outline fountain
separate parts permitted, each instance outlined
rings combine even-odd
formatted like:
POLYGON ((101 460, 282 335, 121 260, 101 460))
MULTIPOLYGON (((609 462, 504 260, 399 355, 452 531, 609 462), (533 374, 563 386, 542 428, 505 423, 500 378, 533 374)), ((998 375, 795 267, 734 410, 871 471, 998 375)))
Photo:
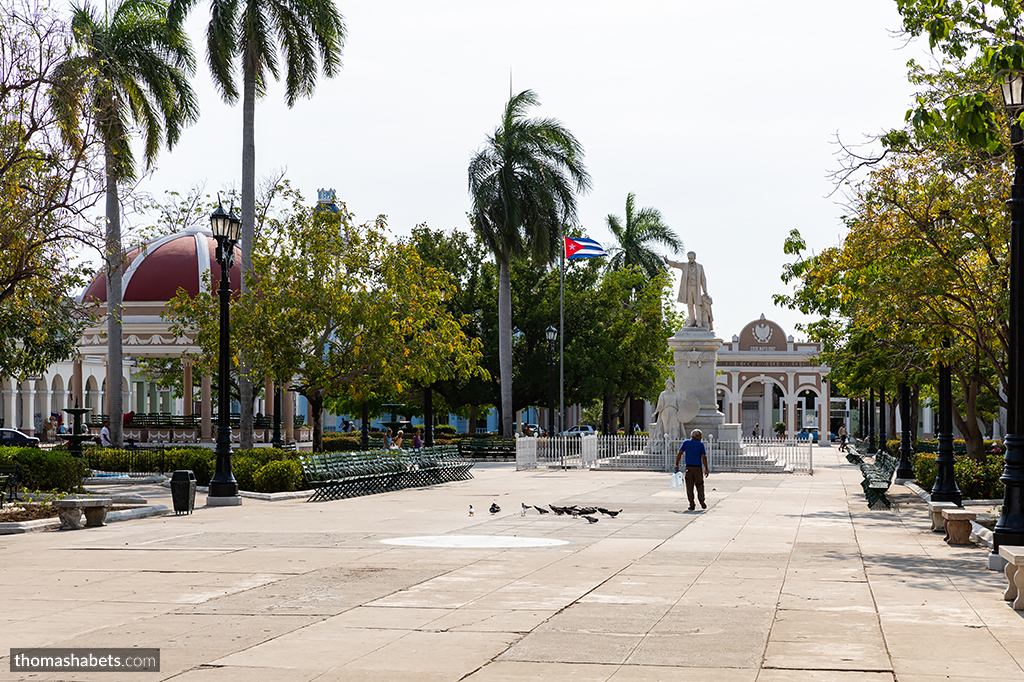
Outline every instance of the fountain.
POLYGON ((391 421, 381 421, 382 425, 392 429, 392 435, 397 434, 398 429, 408 432, 411 426, 411 422, 407 420, 397 420, 398 408, 404 407, 404 404, 382 404, 381 408, 391 413, 391 421))
POLYGON ((76 404, 74 408, 65 408, 63 411, 73 416, 73 426, 71 434, 63 434, 58 437, 68 441, 68 451, 73 455, 80 458, 83 457, 82 443, 93 439, 93 435, 83 432, 82 416, 93 408, 80 408, 76 399, 76 404))

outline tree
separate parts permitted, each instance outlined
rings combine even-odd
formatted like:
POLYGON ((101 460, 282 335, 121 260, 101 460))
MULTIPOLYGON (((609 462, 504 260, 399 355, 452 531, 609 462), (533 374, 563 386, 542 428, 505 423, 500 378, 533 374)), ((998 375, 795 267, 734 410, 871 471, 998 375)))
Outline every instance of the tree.
MULTIPOLYGON (((411 246, 387 242, 383 217, 369 225, 355 226, 344 206, 339 214, 295 205, 290 217, 258 248, 253 260, 260 277, 250 276, 251 293, 232 305, 232 341, 237 357, 245 355, 252 376, 271 376, 279 385, 294 380, 294 390, 306 397, 313 426, 314 448, 322 449, 322 413, 326 400, 345 397, 356 402, 399 391, 409 382, 424 384, 456 376, 470 376, 478 371, 479 341, 467 339, 461 329, 462 321, 446 311, 445 303, 452 286, 445 274, 424 265, 411 246)), ((191 299, 182 291, 169 305, 175 313, 175 333, 198 329, 197 341, 204 351, 203 363, 211 366, 216 357, 217 331, 214 297, 204 294, 191 299)))
POLYGON ((669 248, 676 254, 684 248, 682 241, 663 221, 660 211, 649 206, 635 211, 635 194, 631 192, 627 195, 625 211, 625 223, 617 216, 610 214, 606 217, 606 224, 619 244, 611 250, 611 257, 608 263, 609 268, 617 271, 637 264, 651 279, 668 269, 661 257, 650 248, 650 244, 659 244, 669 248))
POLYGON ((482 241, 494 256, 499 269, 498 310, 498 342, 500 369, 502 433, 507 436, 512 433, 513 405, 512 393, 513 373, 510 262, 529 253, 537 260, 546 264, 556 257, 561 226, 576 219, 576 193, 590 189, 590 178, 582 161, 583 148, 573 134, 555 119, 526 119, 526 111, 539 103, 535 93, 527 89, 509 99, 501 123, 487 139, 485 146, 474 155, 469 166, 469 190, 473 205, 473 224, 482 241))
MULTIPOLYGON (((154 161, 164 138, 172 148, 184 126, 198 118, 198 104, 188 78, 194 71, 194 60, 188 39, 181 27, 167 23, 167 5, 159 0, 125 0, 100 17, 91 5, 72 5, 72 22, 76 48, 58 68, 54 102, 60 108, 68 131, 74 131, 80 103, 86 103, 85 115, 92 118, 104 148, 106 191, 106 234, 104 257, 107 286, 107 318, 109 383, 118 387, 123 364, 121 327, 122 309, 121 277, 124 260, 121 238, 118 184, 135 177, 136 167, 131 145, 131 124, 139 125, 143 130, 147 167, 154 161)), ((115 389, 108 391, 112 442, 118 447, 122 439, 122 393, 115 389)))
MULTIPOLYGON (((242 156, 241 209, 242 231, 241 245, 242 293, 247 293, 253 267, 256 217, 255 154, 255 101, 265 94, 269 75, 277 80, 280 75, 278 49, 283 54, 285 74, 285 100, 290 108, 301 97, 312 97, 319 71, 332 78, 341 67, 341 54, 346 35, 344 20, 331 0, 210 0, 211 19, 207 29, 207 60, 214 82, 226 103, 235 104, 239 97, 234 70, 238 61, 242 72, 243 142, 242 156)), ((253 416, 253 387, 243 375, 241 410, 241 439, 243 448, 252 448, 253 416)), ((198 0, 170 0, 169 21, 179 26, 198 0)))
POLYGON ((64 123, 51 103, 55 72, 71 41, 70 27, 48 6, 27 1, 9 3, 0 8, 0 377, 24 378, 75 354, 80 332, 89 318, 86 309, 75 302, 72 294, 87 283, 91 272, 68 257, 69 245, 95 246, 97 233, 81 217, 96 202, 102 190, 101 179, 94 170, 97 148, 91 122, 86 121, 71 135, 65 134, 64 123))

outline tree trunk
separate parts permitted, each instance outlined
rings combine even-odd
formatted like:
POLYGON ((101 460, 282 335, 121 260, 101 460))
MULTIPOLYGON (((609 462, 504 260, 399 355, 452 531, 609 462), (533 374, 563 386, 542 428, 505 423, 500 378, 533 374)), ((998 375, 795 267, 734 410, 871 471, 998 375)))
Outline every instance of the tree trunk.
POLYGON ((107 283, 107 325, 108 343, 107 370, 107 392, 109 404, 109 430, 112 447, 121 448, 123 439, 122 374, 123 370, 122 325, 123 307, 121 240, 117 183, 113 175, 113 163, 112 152, 108 149, 106 153, 106 227, 105 260, 107 283))
MULTIPOLYGON (((241 182, 241 291, 243 295, 248 291, 246 277, 252 270, 252 254, 254 245, 255 225, 255 111, 256 89, 255 64, 252 56, 247 54, 243 56, 243 126, 241 182)), ((240 379, 240 444, 242 449, 253 448, 253 415, 254 391, 249 376, 249 367, 245 357, 240 355, 241 374, 240 379)))
POLYGON ((467 430, 470 435, 475 434, 477 426, 477 407, 474 403, 474 405, 470 405, 470 409, 467 424, 467 430))
POLYGON ((500 272, 498 297, 499 339, 500 390, 501 399, 499 433, 504 437, 511 437, 513 432, 512 425, 513 414, 512 403, 512 378, 513 370, 511 322, 512 305, 511 300, 510 277, 510 265, 508 255, 499 257, 500 272))
POLYGON ((322 424, 322 418, 324 398, 322 392, 318 390, 314 390, 305 394, 307 401, 307 405, 312 426, 312 448, 313 452, 323 452, 322 424))
POLYGON ((920 386, 916 385, 911 387, 911 425, 912 445, 916 452, 918 438, 918 426, 920 422, 920 386))
POLYGON ((960 383, 964 392, 965 402, 964 414, 961 416, 959 409, 954 408, 952 413, 954 424, 964 438, 968 457, 982 464, 985 460, 985 455, 983 439, 984 435, 978 423, 977 406, 977 400, 980 382, 976 380, 965 381, 961 378, 960 383))

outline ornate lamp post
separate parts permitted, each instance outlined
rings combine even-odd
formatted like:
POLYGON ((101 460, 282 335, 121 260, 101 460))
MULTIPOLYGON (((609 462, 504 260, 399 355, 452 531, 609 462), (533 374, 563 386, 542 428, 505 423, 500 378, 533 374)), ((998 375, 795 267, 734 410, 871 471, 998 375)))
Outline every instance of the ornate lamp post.
POLYGON ((549 436, 555 434, 555 396, 554 369, 554 345, 558 337, 558 329, 553 326, 549 326, 545 331, 549 347, 549 436))
POLYGON ((886 397, 886 390, 883 384, 879 392, 879 449, 883 452, 887 452, 887 442, 888 436, 887 432, 886 397))
POLYGON ((912 461, 912 449, 911 445, 912 439, 910 412, 910 395, 909 386, 903 382, 900 386, 901 441, 900 454, 900 461, 896 473, 896 479, 911 480, 915 478, 912 461))
POLYGON ((1020 372, 1024 366, 1024 341, 1022 337, 1020 307, 1024 301, 1024 237, 1021 233, 1024 228, 1024 133, 1017 118, 1024 106, 1024 73, 1013 72, 1006 75, 1002 84, 1002 93, 1007 110, 1012 119, 1010 140, 1013 152, 1015 170, 1009 203, 1011 221, 1010 256, 1009 368, 1008 388, 1007 433, 1005 440, 1004 470, 1000 480, 1004 485, 1004 496, 1002 510, 994 531, 994 551, 998 552, 999 545, 1024 545, 1024 438, 1024 382, 1020 372))
POLYGON ((240 235, 241 221, 231 212, 225 212, 220 204, 211 216, 211 229, 217 242, 216 259, 221 270, 219 293, 220 310, 218 392, 218 424, 215 451, 215 473, 210 482, 207 504, 213 506, 241 505, 241 498, 238 494, 238 485, 233 475, 231 461, 232 454, 229 403, 230 399, 229 382, 229 332, 230 328, 229 315, 230 286, 229 273, 233 264, 235 245, 240 235))
POLYGON ((273 402, 274 410, 273 426, 272 445, 276 448, 281 448, 283 445, 283 439, 281 427, 281 420, 282 398, 280 386, 275 386, 273 402))

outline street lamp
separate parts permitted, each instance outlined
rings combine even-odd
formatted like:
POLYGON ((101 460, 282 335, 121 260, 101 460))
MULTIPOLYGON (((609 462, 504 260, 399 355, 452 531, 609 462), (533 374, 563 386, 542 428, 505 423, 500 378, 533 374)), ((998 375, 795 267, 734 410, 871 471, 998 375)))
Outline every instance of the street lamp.
MULTIPOLYGON (((936 473, 930 499, 934 502, 943 501, 955 503, 958 507, 962 506, 962 494, 957 485, 955 478, 955 459, 953 447, 952 420, 952 402, 951 371, 948 363, 944 360, 939 366, 937 393, 939 400, 938 426, 936 436, 938 443, 936 450, 936 473)), ((949 349, 950 343, 948 338, 943 341, 943 347, 949 349)))
POLYGON ((911 480, 915 478, 912 461, 912 437, 910 415, 910 389, 906 383, 900 383, 900 392, 901 436, 900 461, 896 473, 896 479, 911 480))
POLYGON ((877 453, 875 438, 875 391, 872 386, 869 393, 869 400, 867 408, 868 424, 868 446, 867 453, 872 455, 877 453))
POLYGON ((229 385, 229 332, 230 328, 229 315, 230 286, 229 275, 234 259, 235 245, 240 236, 241 222, 232 212, 225 212, 219 201, 217 209, 210 216, 212 234, 217 242, 216 259, 221 271, 219 292, 220 314, 219 337, 218 408, 218 424, 215 451, 215 473, 209 484, 207 504, 213 506, 241 505, 241 498, 238 494, 238 485, 233 475, 231 461, 232 454, 229 403, 230 398, 229 385))
POLYGON ((554 435, 555 431, 555 421, 554 417, 555 411, 555 400, 554 367, 554 345, 558 336, 558 330, 550 324, 545 331, 549 347, 549 435, 554 435))
POLYGON ((1012 121, 1010 139, 1014 160, 1014 178, 1008 203, 1010 210, 1010 287, 1007 434, 1005 438, 1004 470, 1000 480, 1004 485, 1004 496, 1001 514, 994 530, 993 543, 996 554, 1000 545, 1024 545, 1024 438, 1024 382, 1020 372, 1024 364, 1024 342, 1021 329, 1020 306, 1024 300, 1024 257, 1021 231, 1024 227, 1024 133, 1017 118, 1024 106, 1024 73, 1012 72, 1005 75, 1002 84, 1004 102, 1012 121))

